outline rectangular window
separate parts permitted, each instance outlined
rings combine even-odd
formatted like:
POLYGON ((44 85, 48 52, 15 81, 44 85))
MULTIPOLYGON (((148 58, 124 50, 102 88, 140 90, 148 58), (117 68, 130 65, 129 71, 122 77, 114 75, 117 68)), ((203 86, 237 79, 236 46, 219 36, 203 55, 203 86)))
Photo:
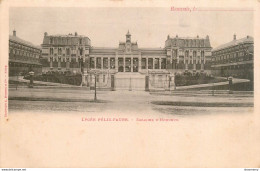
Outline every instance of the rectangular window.
POLYGON ((101 69, 101 57, 97 57, 99 58, 96 58, 96 67, 97 69, 101 69))
POLYGON ((103 69, 108 69, 108 58, 103 58, 103 69))
POLYGON ((124 72, 123 61, 124 63, 123 58, 118 58, 118 71, 120 72, 124 72))
POLYGON ((95 64, 94 57, 91 57, 90 60, 90 68, 93 69, 95 68, 95 64))
POLYGON ((155 67, 154 69, 159 69, 159 58, 155 58, 155 62, 154 60, 155 64, 154 68, 155 67))
MULTIPOLYGON (((166 58, 162 58, 161 61, 161 69, 166 69, 166 58)), ((188 64, 188 60, 186 60, 187 62, 188 64)))

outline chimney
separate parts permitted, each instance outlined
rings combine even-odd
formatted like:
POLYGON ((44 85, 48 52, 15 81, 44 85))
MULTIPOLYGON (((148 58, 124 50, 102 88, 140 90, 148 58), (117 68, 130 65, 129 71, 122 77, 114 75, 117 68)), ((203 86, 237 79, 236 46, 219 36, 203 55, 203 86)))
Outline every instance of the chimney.
POLYGON ((247 35, 247 39, 249 39, 249 35, 247 35))
POLYGON ((236 34, 234 34, 233 39, 234 40, 236 40, 236 34))
POLYGON ((197 35, 197 38, 199 38, 199 35, 197 35))
POLYGON ((44 37, 48 36, 48 33, 46 31, 44 34, 44 37))
POLYGON ((16 32, 17 31, 13 30, 13 36, 16 36, 16 32))
POLYGON ((207 34, 206 39, 209 39, 209 36, 207 34))
POLYGON ((76 37, 78 35, 76 31, 75 34, 76 37))
POLYGON ((177 33, 176 38, 178 38, 178 34, 177 33))

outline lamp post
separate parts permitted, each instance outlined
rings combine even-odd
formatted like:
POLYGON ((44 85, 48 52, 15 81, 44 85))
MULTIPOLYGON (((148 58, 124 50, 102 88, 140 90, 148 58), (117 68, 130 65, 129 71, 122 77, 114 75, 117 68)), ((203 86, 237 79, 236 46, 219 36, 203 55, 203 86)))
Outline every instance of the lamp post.
POLYGON ((97 75, 96 71, 94 74, 95 78, 95 83, 94 92, 95 90, 94 95, 94 101, 97 101, 96 88, 97 75))
POLYGON ((232 87, 233 82, 232 81, 233 78, 230 76, 229 78, 228 76, 229 86, 229 94, 233 94, 232 87))
POLYGON ((83 59, 81 55, 79 59, 78 58, 79 61, 80 71, 82 79, 80 86, 82 87, 83 85, 83 81, 84 75, 83 77, 84 71, 83 59))
POLYGON ((33 88, 33 78, 34 72, 32 71, 30 72, 29 73, 30 77, 30 81, 29 88, 33 88))
POLYGON ((130 76, 130 80, 129 91, 132 91, 131 78, 130 76))

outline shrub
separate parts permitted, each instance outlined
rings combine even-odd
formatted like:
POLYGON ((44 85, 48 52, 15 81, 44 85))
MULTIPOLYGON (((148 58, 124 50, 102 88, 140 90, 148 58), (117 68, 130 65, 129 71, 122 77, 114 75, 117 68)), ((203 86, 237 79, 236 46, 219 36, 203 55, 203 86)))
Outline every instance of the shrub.
MULTIPOLYGON (((74 74, 69 71, 62 72, 60 71, 49 71, 44 74, 36 76, 35 75, 33 79, 37 81, 50 82, 66 84, 76 85, 80 85, 82 81, 82 77, 81 74, 74 74)), ((28 80, 30 79, 30 75, 27 75, 23 78, 28 80)))

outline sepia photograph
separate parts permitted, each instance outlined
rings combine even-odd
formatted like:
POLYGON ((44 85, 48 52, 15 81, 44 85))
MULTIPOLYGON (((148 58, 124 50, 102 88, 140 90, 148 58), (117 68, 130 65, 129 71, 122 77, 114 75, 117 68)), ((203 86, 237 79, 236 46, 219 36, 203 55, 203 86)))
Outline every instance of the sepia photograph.
POLYGON ((0 1, 3 25, 1 27, 1 86, 2 111, 1 120, 1 133, 0 166, 6 168, 29 168, 42 167, 69 168, 102 167, 109 168, 134 167, 215 168, 220 167, 259 168, 259 139, 259 116, 255 91, 258 72, 255 54, 259 54, 255 41, 259 34, 259 1, 243 1, 237 0, 230 3, 222 1, 215 1, 211 4, 200 1, 177 2, 173 1, 94 1, 65 1, 47 3, 47 1, 22 3, 18 1, 0 1))
POLYGON ((10 8, 9 29, 9 111, 66 111, 80 112, 112 110, 116 111, 137 112, 143 109, 171 115, 192 115, 196 113, 205 114, 224 112, 238 112, 252 110, 254 98, 253 90, 254 80, 253 68, 254 54, 253 21, 253 9, 242 12, 230 12, 226 17, 226 12, 214 10, 208 12, 196 8, 192 15, 177 11, 173 8, 96 8, 92 9, 84 8, 35 8, 10 8), (244 20, 235 20, 239 16, 244 20))

